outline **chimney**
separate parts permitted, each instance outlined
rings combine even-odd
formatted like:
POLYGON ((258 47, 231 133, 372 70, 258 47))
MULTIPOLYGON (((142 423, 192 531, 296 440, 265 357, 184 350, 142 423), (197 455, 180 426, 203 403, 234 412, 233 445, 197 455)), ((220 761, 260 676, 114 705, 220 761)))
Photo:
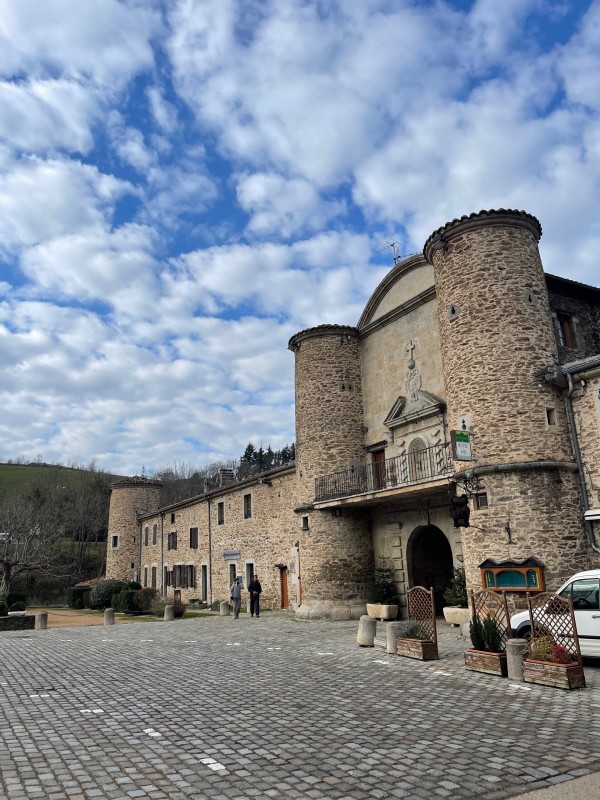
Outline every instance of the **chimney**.
POLYGON ((234 475, 233 469, 219 469, 219 487, 222 488, 233 484, 235 480, 234 475))

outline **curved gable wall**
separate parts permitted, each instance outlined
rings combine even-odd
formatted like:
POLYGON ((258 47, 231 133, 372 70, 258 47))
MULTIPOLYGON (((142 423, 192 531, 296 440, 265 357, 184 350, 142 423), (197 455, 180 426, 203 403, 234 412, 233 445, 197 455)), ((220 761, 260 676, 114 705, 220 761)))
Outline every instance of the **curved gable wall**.
POLYGON ((426 262, 422 255, 418 254, 398 263, 388 274, 375 290, 366 305, 363 313, 357 325, 359 330, 383 317, 398 307, 404 305, 428 290, 432 290, 434 286, 434 276, 433 267, 426 262))

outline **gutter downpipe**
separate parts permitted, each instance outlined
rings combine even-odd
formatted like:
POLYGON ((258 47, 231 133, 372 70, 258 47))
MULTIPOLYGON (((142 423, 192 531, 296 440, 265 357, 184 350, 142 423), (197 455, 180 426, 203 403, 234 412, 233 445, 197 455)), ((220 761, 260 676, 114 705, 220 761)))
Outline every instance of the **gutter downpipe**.
POLYGON ((209 601, 210 599, 209 607, 212 607, 213 600, 212 573, 212 542, 211 519, 211 499, 209 495, 207 498, 208 520, 208 554, 209 570, 208 568, 209 576, 209 601))
POLYGON ((160 568, 161 572, 160 576, 161 594, 164 598, 166 595, 166 587, 164 584, 164 512, 160 512, 160 553, 161 555, 160 560, 161 564, 160 568))
MULTIPOLYGON (((585 513, 590 507, 586 484, 582 459, 578 439, 572 401, 572 396, 574 388, 572 376, 569 372, 563 369, 562 371, 566 378, 568 385, 568 390, 566 396, 566 407, 573 449, 577 466, 581 493, 585 513)), ((600 548, 595 542, 593 527, 591 521, 584 518, 584 524, 589 544, 594 551, 600 553, 600 548)))

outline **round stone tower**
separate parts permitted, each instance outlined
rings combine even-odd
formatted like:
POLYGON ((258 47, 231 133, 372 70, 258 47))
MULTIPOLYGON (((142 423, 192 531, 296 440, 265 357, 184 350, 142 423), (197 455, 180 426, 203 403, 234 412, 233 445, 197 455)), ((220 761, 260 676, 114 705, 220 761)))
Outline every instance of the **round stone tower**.
POLYGON ((483 211, 451 222, 431 234, 424 247, 424 256, 434 267, 449 429, 472 432, 473 462, 455 461, 456 471, 478 479, 487 496, 488 508, 472 508, 471 528, 463 530, 463 548, 470 585, 481 587, 478 565, 483 559, 510 560, 543 555, 547 582, 552 586, 571 573, 584 548, 579 499, 564 402, 559 389, 544 380, 545 369, 557 363, 557 353, 546 284, 538 249, 542 229, 536 217, 518 210, 483 211))
POLYGON ((327 495, 322 479, 338 473, 343 481, 364 461, 364 432, 359 341, 357 329, 349 326, 323 325, 297 333, 291 338, 288 346, 295 354, 296 461, 299 506, 297 513, 303 520, 300 542, 302 602, 297 615, 312 618, 348 618, 364 613, 367 584, 372 580, 373 572, 372 542, 368 518, 364 512, 333 504, 322 510, 316 510, 312 502, 327 495))
POLYGON ((152 513, 158 510, 162 483, 137 476, 109 484, 110 496, 106 567, 106 579, 132 580, 135 572, 138 568, 139 536, 138 516, 152 513))

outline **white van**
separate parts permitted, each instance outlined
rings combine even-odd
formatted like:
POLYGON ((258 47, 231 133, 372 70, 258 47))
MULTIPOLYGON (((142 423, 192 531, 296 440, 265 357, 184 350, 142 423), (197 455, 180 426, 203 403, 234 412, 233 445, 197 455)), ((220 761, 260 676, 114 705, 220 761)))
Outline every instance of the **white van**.
MULTIPOLYGON (((600 658, 600 569, 576 573, 555 593, 562 597, 572 597, 577 630, 580 644, 580 649, 583 656, 600 658)), ((511 626, 514 636, 521 638, 529 638, 531 634, 531 624, 528 610, 516 614, 511 617, 511 626)))

